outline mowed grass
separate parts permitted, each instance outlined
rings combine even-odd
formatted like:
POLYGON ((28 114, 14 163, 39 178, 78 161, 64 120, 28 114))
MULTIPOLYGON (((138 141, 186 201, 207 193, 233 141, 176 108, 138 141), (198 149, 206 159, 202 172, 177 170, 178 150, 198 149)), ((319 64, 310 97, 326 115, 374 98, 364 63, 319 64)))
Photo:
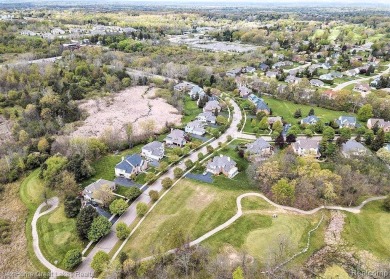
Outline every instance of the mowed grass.
POLYGON ((274 206, 271 205, 263 199, 259 197, 253 196, 248 196, 250 197, 245 197, 241 200, 242 210, 269 210, 274 209, 274 206))
POLYGON ((64 213, 64 206, 62 205, 51 213, 43 216, 39 218, 37 226, 40 240, 39 244, 42 252, 47 260, 59 267, 64 269, 63 263, 63 259, 68 250, 77 249, 81 251, 84 249, 85 245, 79 238, 76 232, 76 218, 67 218, 64 213))
POLYGON ((185 124, 195 119, 198 114, 202 112, 202 109, 198 107, 197 103, 198 102, 193 100, 187 95, 186 94, 184 101, 184 115, 182 119, 182 123, 185 124))
POLYGON ((264 96, 262 97, 272 110, 274 116, 281 116, 286 121, 293 124, 297 123, 301 118, 297 119, 293 117, 294 114, 297 109, 301 109, 302 117, 306 117, 308 114, 311 108, 314 108, 315 114, 317 116, 324 122, 328 122, 337 118, 342 115, 354 116, 354 114, 341 111, 337 111, 308 105, 296 104, 290 101, 280 100, 264 96))
POLYGON ((345 270, 341 267, 337 265, 332 265, 332 266, 327 268, 324 273, 320 278, 327 279, 332 279, 336 278, 341 279, 351 279, 351 278, 345 270))
POLYGON ((154 209, 141 225, 126 245, 124 249, 130 256, 136 258, 148 256, 154 254, 158 250, 165 251, 177 247, 177 239, 179 233, 192 240, 197 238, 231 218, 236 212, 236 197, 243 193, 249 191, 242 188, 234 188, 227 185, 223 187, 216 187, 211 184, 206 184, 187 179, 183 179, 168 193, 154 209))
POLYGON ((371 202, 364 207, 359 214, 346 213, 347 217, 345 221, 344 229, 342 235, 343 239, 351 246, 359 250, 365 250, 370 252, 381 259, 390 259, 390 214, 383 209, 383 201, 378 201, 376 202, 371 202))

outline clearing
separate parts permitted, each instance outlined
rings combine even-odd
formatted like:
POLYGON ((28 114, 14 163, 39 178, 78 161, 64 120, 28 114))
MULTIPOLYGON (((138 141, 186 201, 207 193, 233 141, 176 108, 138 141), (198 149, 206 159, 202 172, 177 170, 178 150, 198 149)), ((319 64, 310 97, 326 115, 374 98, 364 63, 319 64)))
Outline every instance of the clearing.
POLYGON ((1 114, 0 116, 0 144, 4 143, 12 139, 11 127, 11 123, 12 124, 10 120, 6 120, 1 114))
POLYGON ((83 121, 82 125, 75 130, 71 135, 78 137, 99 137, 103 135, 105 131, 111 130, 118 136, 123 139, 125 138, 125 130, 123 126, 128 123, 133 123, 134 134, 138 135, 142 134, 142 123, 152 120, 155 122, 155 127, 154 132, 161 130, 165 127, 166 123, 177 125, 181 123, 182 116, 178 113, 177 109, 170 105, 162 98, 153 98, 156 88, 150 88, 146 86, 136 86, 124 90, 120 92, 111 94, 110 96, 99 99, 91 99, 80 103, 79 107, 88 113, 88 117, 83 121))

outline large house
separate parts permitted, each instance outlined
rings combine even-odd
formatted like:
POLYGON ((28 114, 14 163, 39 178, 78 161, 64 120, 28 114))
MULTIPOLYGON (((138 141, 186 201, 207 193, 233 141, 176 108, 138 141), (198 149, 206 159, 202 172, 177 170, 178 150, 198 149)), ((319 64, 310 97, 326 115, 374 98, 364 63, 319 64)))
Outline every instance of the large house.
POLYGON ((390 132, 390 121, 385 121, 384 119, 380 119, 370 118, 367 122, 367 126, 370 130, 371 129, 375 126, 376 123, 378 126, 378 128, 380 128, 384 130, 385 133, 390 132))
POLYGON ((256 107, 257 112, 261 112, 261 111, 267 114, 270 114, 271 111, 267 104, 265 103, 263 99, 260 98, 253 94, 251 94, 248 96, 248 100, 253 103, 256 107))
POLYGON ((172 129, 170 135, 169 133, 165 139, 166 144, 171 145, 175 145, 182 146, 186 144, 185 133, 184 131, 177 129, 172 129))
POLYGON ((206 131, 204 127, 205 123, 199 120, 195 120, 188 123, 187 124, 185 128, 185 132, 201 136, 205 134, 206 131))
POLYGON ((301 139, 303 140, 299 140, 292 144, 293 149, 294 153, 295 153, 300 156, 308 156, 317 158, 321 156, 321 155, 319 151, 319 142, 315 140, 311 139, 301 139))
POLYGON ((174 91, 182 92, 191 90, 191 89, 196 85, 189 82, 184 82, 186 81, 179 83, 174 86, 174 91))
POLYGON ((367 149, 360 143, 352 139, 350 140, 349 140, 345 143, 343 143, 341 147, 341 151, 344 157, 348 158, 352 155, 357 156, 365 155, 367 153, 367 149))
POLYGON ((147 161, 142 158, 139 154, 134 154, 122 158, 122 161, 115 166, 115 175, 118 177, 124 177, 128 179, 130 179, 132 175, 136 175, 139 173, 143 171, 147 168, 147 161))
POLYGON ((165 151, 164 144, 160 142, 156 141, 152 141, 154 142, 149 143, 142 147, 142 151, 141 152, 142 156, 143 156, 149 159, 158 161, 162 159, 164 156, 165 151))
POLYGON ((216 111, 220 112, 221 111, 221 107, 218 101, 216 100, 210 100, 212 101, 208 101, 203 108, 203 112, 210 112, 214 113, 216 111))
POLYGON ((364 83, 359 83, 354 86, 354 90, 359 92, 366 93, 370 91, 371 89, 369 85, 364 83))
POLYGON ((317 87, 319 87, 324 86, 324 82, 318 79, 311 79, 310 82, 311 85, 317 87))
POLYGON ((222 155, 218 156, 215 156, 212 160, 208 162, 207 167, 207 171, 215 175, 223 174, 229 178, 231 178, 235 176, 238 172, 238 170, 236 166, 236 162, 234 162, 230 157, 222 155))
POLYGON ((191 98, 195 100, 206 95, 206 94, 202 88, 196 85, 194 86, 193 86, 191 90, 190 90, 188 94, 189 94, 191 98))
POLYGON ((240 86, 238 89, 240 96, 244 98, 248 97, 251 93, 252 95, 252 90, 245 86, 240 86))
POLYGON ((85 201, 95 201, 99 203, 103 203, 98 199, 97 199, 95 194, 104 186, 108 187, 111 191, 114 191, 116 189, 116 185, 114 182, 102 179, 100 179, 84 188, 83 192, 82 190, 82 195, 85 201))
POLYGON ((301 78, 293 76, 294 75, 290 75, 285 78, 285 82, 293 84, 298 84, 301 80, 301 78))
POLYGON ((301 124, 312 125, 316 124, 319 120, 317 116, 313 115, 310 115, 304 118, 300 121, 301 124))
POLYGON ((196 118, 197 120, 208 123, 215 124, 216 122, 216 116, 211 112, 202 112, 204 113, 200 113, 196 118))
POLYGON ((266 141, 262 138, 258 138, 252 143, 250 143, 246 145, 247 149, 246 151, 250 157, 266 157, 272 155, 273 149, 271 145, 266 141))
POLYGON ((336 121, 337 125, 341 128, 356 128, 357 126, 357 122, 356 117, 348 116, 340 116, 336 121))

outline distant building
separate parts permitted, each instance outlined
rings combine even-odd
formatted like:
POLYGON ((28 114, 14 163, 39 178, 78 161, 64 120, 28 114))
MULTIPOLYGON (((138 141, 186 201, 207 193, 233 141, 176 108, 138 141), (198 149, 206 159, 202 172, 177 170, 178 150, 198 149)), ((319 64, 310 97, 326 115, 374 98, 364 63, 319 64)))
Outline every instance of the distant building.
POLYGON ((219 112, 221 111, 221 107, 218 101, 216 100, 210 100, 212 101, 208 101, 203 108, 203 112, 210 112, 214 113, 215 111, 219 112))
POLYGON ((215 156, 212 160, 208 162, 207 167, 207 171, 215 175, 223 174, 229 178, 231 178, 235 176, 238 172, 238 170, 236 166, 236 162, 234 162, 230 157, 222 155, 218 156, 215 156))
POLYGON ((319 87, 324 86, 324 82, 320 81, 322 80, 316 79, 311 79, 310 82, 311 85, 314 86, 319 87))
POLYGON ((240 96, 244 98, 248 97, 251 93, 252 95, 252 90, 245 86, 240 86, 238 89, 240 96))
POLYGON ((357 126, 357 122, 356 117, 350 116, 340 116, 336 121, 337 125, 341 128, 356 128, 357 126))
POLYGON ((371 129, 375 126, 376 123, 378 126, 378 128, 383 129, 385 133, 390 132, 390 121, 385 121, 384 119, 380 119, 370 118, 367 122, 367 126, 370 130, 371 129))

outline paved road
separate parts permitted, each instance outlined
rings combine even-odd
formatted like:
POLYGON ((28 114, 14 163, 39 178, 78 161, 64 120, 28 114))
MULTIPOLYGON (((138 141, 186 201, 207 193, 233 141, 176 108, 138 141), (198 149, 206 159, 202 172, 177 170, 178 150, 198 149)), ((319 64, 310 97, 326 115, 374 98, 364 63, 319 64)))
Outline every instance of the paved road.
MULTIPOLYGON (((237 197, 236 201, 237 209, 236 214, 224 223, 206 233, 197 239, 189 243, 189 246, 193 246, 199 244, 205 240, 228 227, 232 224, 243 215, 242 206, 241 202, 243 198, 253 196, 259 197, 263 199, 275 207, 282 210, 291 211, 300 214, 309 215, 314 214, 319 211, 323 209, 334 210, 340 210, 350 212, 356 214, 360 213, 361 208, 371 201, 375 201, 385 199, 386 196, 373 197, 365 200, 359 206, 353 207, 331 206, 323 206, 307 211, 292 207, 280 205, 271 201, 266 197, 262 194, 258 193, 246 193, 237 197)), ((146 261, 151 259, 155 256, 150 256, 142 259, 141 261, 146 261)), ((172 249, 168 251, 167 250, 166 254, 170 254, 174 253, 176 249, 172 249)), ((306 246, 306 251, 308 248, 306 246)), ((316 228, 318 228, 318 224, 316 228)))
MULTIPOLYGON (((168 177, 172 179, 174 178, 173 171, 176 166, 171 168, 154 183, 149 186, 138 199, 131 204, 128 209, 118 220, 118 222, 123 222, 128 225, 132 224, 137 217, 136 210, 136 206, 139 202, 150 203, 149 191, 154 190, 161 191, 162 187, 161 182, 164 178, 168 177)), ((99 251, 103 251, 109 253, 119 240, 116 236, 115 229, 115 224, 112 228, 110 233, 99 241, 77 269, 77 272, 84 273, 94 272, 90 266, 93 256, 99 251)), ((218 139, 213 141, 209 144, 214 148, 218 148, 218 142, 226 142, 228 135, 235 136, 238 132, 237 127, 242 117, 240 107, 232 100, 230 100, 234 108, 232 122, 228 129, 218 139)), ((185 160, 190 159, 194 162, 198 160, 198 153, 208 154, 206 146, 187 156, 185 160)), ((74 274, 73 278, 78 278, 74 274)))
POLYGON ((343 89, 343 88, 352 84, 358 83, 364 81, 371 80, 369 79, 374 79, 381 76, 381 75, 386 74, 390 72, 390 64, 386 66, 389 67, 384 71, 379 74, 365 78, 362 78, 345 82, 340 84, 333 88, 335 91, 343 89))
POLYGON ((37 222, 40 217, 47 214, 51 212, 57 208, 59 203, 59 199, 56 197, 55 197, 48 199, 47 204, 45 202, 40 205, 35 212, 31 223, 32 227, 33 247, 35 253, 40 262, 48 269, 50 270, 51 274, 50 278, 55 278, 58 276, 69 276, 70 273, 59 268, 58 268, 45 259, 41 251, 39 245, 39 238, 37 230, 37 222), (51 207, 45 211, 41 212, 42 208, 46 206, 46 205, 50 205, 51 207))

